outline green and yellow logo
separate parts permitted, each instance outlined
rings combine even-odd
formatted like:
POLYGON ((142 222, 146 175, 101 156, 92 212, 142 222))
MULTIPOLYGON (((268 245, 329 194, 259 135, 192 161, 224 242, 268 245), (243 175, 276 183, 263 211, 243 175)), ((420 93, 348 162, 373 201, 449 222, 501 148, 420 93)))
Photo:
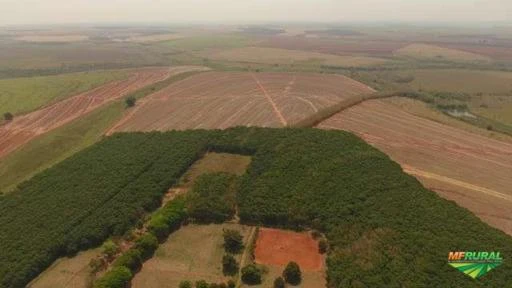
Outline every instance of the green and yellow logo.
POLYGON ((448 259, 448 264, 457 269, 472 278, 475 279, 482 276, 486 274, 493 269, 499 266, 504 262, 499 252, 449 252, 448 259))

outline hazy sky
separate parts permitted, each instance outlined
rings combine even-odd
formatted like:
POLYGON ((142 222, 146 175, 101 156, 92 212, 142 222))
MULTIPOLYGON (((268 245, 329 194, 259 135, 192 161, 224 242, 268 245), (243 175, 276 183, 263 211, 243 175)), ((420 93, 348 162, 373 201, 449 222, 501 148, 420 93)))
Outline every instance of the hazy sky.
POLYGON ((62 23, 110 22, 230 22, 299 21, 332 22, 355 21, 373 21, 414 22, 419 21, 438 22, 451 22, 512 21, 512 0, 0 0, 0 25, 13 24, 62 23))

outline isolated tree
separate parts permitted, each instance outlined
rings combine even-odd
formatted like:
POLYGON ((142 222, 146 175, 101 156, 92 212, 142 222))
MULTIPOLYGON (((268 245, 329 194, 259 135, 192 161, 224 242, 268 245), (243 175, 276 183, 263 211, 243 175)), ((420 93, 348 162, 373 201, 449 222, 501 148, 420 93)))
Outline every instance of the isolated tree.
POLYGON ((223 274, 226 276, 232 276, 236 274, 238 272, 239 266, 235 258, 231 255, 224 255, 222 260, 223 268, 223 274))
POLYGON ((319 253, 323 254, 327 252, 328 248, 328 243, 325 239, 321 239, 318 244, 318 247, 319 253))
POLYGON ((242 275, 241 278, 244 283, 250 285, 257 285, 261 283, 262 277, 262 272, 257 266, 253 264, 250 264, 246 266, 241 270, 242 275))
POLYGON ((243 244, 243 238, 239 231, 236 230, 226 229, 223 234, 224 238, 224 247, 227 253, 237 254, 240 253, 243 249, 244 245, 243 244))
POLYGON ((181 281, 179 285, 179 288, 191 288, 193 287, 191 282, 189 281, 181 281))
POLYGON ((295 286, 300 284, 302 280, 302 278, 301 271, 299 265, 295 262, 289 262, 284 271, 283 272, 283 276, 286 282, 290 284, 295 286))
POLYGON ((277 277, 274 281, 273 287, 276 288, 285 288, 285 282, 283 278, 281 277, 277 277))
POLYGON ((125 100, 126 105, 128 108, 131 107, 135 106, 136 100, 136 98, 134 97, 130 97, 132 96, 128 97, 125 100))
POLYGON ((2 116, 4 116, 4 120, 9 121, 13 120, 14 117, 12 113, 8 112, 7 112, 2 116))
POLYGON ((102 246, 101 249, 103 254, 106 258, 110 260, 118 253, 119 249, 118 245, 111 240, 107 240, 102 246))

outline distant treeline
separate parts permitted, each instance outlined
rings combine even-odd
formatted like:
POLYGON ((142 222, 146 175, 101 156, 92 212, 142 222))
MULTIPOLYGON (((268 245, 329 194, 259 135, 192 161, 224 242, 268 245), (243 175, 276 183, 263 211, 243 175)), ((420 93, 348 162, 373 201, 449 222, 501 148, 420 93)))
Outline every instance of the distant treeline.
MULTIPOLYGON (((500 251, 502 255, 512 255, 512 238, 484 223, 468 211, 426 189, 414 178, 403 173, 399 165, 352 134, 344 132, 313 129, 293 129, 235 128, 222 131, 184 131, 180 132, 117 134, 47 170, 21 185, 17 191, 0 199, 0 287, 22 287, 59 257, 98 245, 110 236, 123 234, 146 214, 158 206, 165 191, 206 151, 252 154, 252 161, 247 172, 238 182, 236 199, 242 223, 298 229, 313 228, 325 234, 330 243, 327 272, 329 287, 508 287, 512 276, 512 262, 508 261, 480 279, 474 280, 446 264, 449 251, 500 251)), ((231 206, 218 205, 229 186, 229 177, 221 174, 206 177, 195 187, 198 197, 211 197, 216 203, 211 207, 228 216, 232 214, 231 206), (205 191, 207 185, 215 185, 214 191, 205 191)), ((167 221, 166 211, 152 217, 152 233, 161 239, 178 226, 179 221, 167 221)), ((138 258, 136 251, 130 257, 126 256, 113 276, 128 279, 133 260, 138 258)))

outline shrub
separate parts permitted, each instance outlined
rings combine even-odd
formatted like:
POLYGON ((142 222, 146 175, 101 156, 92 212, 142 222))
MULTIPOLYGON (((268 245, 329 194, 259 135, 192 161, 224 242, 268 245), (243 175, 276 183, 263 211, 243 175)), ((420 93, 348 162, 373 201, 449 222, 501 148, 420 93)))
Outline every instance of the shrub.
POLYGON ((238 273, 239 266, 235 258, 231 255, 224 255, 222 260, 223 268, 223 274, 226 276, 232 276, 238 273))
POLYGON ((198 288, 209 288, 209 286, 207 282, 203 280, 199 280, 201 281, 197 281, 195 284, 195 287, 198 288))
POLYGON ((301 270, 300 269, 299 265, 295 262, 290 262, 288 264, 283 272, 283 276, 287 283, 288 283, 295 286, 300 284, 302 280, 301 270))
POLYGON ((229 280, 227 283, 227 287, 230 288, 235 288, 236 286, 235 282, 233 280, 229 280))
POLYGON ((135 106, 136 102, 136 98, 130 96, 125 99, 125 103, 128 108, 131 107, 135 106))
POLYGON ((7 112, 2 116, 4 116, 4 120, 7 121, 12 121, 14 117, 12 113, 8 112, 7 112))
POLYGON ((106 241, 105 241, 101 248, 102 253, 106 258, 110 260, 119 252, 119 248, 118 245, 111 240, 110 239, 106 241))
POLYGON ((250 264, 246 266, 241 270, 242 275, 241 278, 244 283, 250 285, 256 285, 261 284, 262 276, 262 272, 257 266, 253 264, 250 264))
POLYGON ((325 239, 321 239, 318 243, 318 247, 319 253, 324 254, 327 252, 328 248, 328 243, 325 239))
POLYGON ((192 288, 192 283, 189 281, 181 281, 179 285, 179 288, 192 288))
POLYGON ((274 280, 273 287, 276 288, 285 288, 285 282, 283 278, 282 277, 278 277, 274 280))
POLYGON ((143 235, 135 241, 135 248, 141 251, 141 255, 142 259, 146 260, 150 258, 158 247, 158 244, 159 246, 158 240, 153 234, 149 233, 146 233, 143 235))
POLYGON ((240 253, 243 249, 244 245, 243 244, 243 238, 239 231, 230 229, 226 229, 223 234, 224 240, 224 247, 227 253, 237 254, 240 253))
POLYGON ((115 260, 113 264, 114 267, 118 267, 123 266, 128 268, 133 272, 138 271, 140 268, 142 264, 142 254, 140 250, 133 248, 131 248, 122 255, 115 260))
POLYGON ((115 267, 106 273, 104 276, 94 283, 94 288, 121 288, 126 287, 133 275, 128 268, 123 266, 119 267, 115 267))

